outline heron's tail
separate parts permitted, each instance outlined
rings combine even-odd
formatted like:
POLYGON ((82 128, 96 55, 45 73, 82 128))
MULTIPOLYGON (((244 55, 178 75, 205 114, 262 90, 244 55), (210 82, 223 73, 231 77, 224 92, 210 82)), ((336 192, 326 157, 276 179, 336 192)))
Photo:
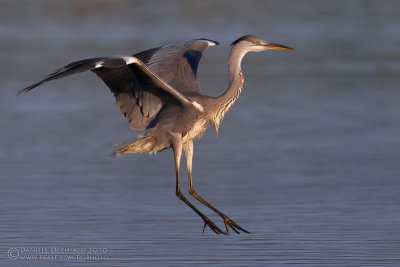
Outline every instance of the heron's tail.
POLYGON ((124 154, 137 153, 153 153, 157 152, 157 151, 154 146, 154 142, 152 137, 146 137, 139 139, 131 143, 124 143, 116 146, 120 146, 120 148, 116 150, 112 153, 112 156, 119 156, 124 154))

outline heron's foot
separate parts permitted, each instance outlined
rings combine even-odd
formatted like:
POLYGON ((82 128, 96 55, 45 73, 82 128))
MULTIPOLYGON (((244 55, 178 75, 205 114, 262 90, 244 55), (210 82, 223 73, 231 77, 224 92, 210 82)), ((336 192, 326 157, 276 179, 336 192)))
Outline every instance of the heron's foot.
POLYGON ((207 225, 214 233, 218 234, 222 234, 224 235, 228 234, 226 233, 219 228, 216 224, 207 217, 205 217, 203 218, 204 222, 203 231, 203 235, 204 235, 206 227, 207 225))
POLYGON ((240 226, 234 221, 228 217, 227 216, 223 216, 223 218, 226 230, 226 233, 229 234, 229 228, 230 228, 235 232, 238 234, 240 234, 240 231, 244 232, 248 234, 250 234, 251 233, 240 226))

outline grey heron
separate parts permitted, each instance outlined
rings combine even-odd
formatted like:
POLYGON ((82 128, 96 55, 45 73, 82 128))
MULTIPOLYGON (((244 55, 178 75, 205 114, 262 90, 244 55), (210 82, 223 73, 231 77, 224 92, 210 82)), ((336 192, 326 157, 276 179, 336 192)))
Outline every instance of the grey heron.
POLYGON ((71 63, 53 72, 46 78, 19 91, 28 92, 43 83, 85 71, 90 70, 100 77, 115 96, 117 105, 128 120, 131 129, 137 131, 145 131, 133 142, 124 144, 113 153, 114 156, 132 153, 155 153, 169 148, 173 149, 176 173, 176 196, 200 216, 204 223, 203 230, 208 226, 217 234, 229 234, 230 229, 237 233, 243 232, 250 233, 199 195, 195 189, 192 175, 193 141, 201 137, 210 125, 214 125, 217 132, 225 115, 242 91, 244 81, 241 65, 243 57, 249 52, 257 52, 271 50, 293 50, 289 47, 265 41, 251 35, 246 35, 232 42, 228 63, 229 82, 225 92, 217 98, 201 94, 196 81, 197 68, 203 52, 212 46, 219 44, 218 42, 203 38, 150 49, 130 56, 90 58, 71 63), (221 230, 218 226, 191 203, 182 193, 180 186, 180 166, 182 150, 186 157, 189 185, 189 194, 221 217, 225 225, 225 231, 221 230))

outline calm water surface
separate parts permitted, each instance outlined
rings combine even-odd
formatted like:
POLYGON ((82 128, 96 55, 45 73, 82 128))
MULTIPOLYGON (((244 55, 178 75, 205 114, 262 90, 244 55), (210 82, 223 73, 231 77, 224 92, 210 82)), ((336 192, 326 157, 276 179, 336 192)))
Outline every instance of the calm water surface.
MULTIPOLYGON (((0 266, 336 266, 400 266, 400 49, 400 3, 395 1, 203 1, 196 3, 184 1, 64 1, 0 1, 0 88, 0 266), (227 116, 217 138, 212 129, 195 146, 194 173, 197 191, 252 233, 217 237, 211 232, 201 235, 202 221, 174 196, 175 182, 172 154, 169 150, 155 156, 131 155, 114 159, 109 156, 115 143, 134 138, 106 86, 90 73, 50 83, 29 94, 17 97, 16 90, 41 78, 56 68, 77 59, 104 55, 129 54, 173 41, 204 37, 220 41, 222 45, 208 50, 200 65, 199 82, 204 93, 220 95, 226 83, 226 60, 229 42, 248 32, 297 48, 292 54, 275 52, 249 55, 244 61, 245 87, 243 94, 227 116)), ((222 227, 221 220, 196 203, 222 227)))

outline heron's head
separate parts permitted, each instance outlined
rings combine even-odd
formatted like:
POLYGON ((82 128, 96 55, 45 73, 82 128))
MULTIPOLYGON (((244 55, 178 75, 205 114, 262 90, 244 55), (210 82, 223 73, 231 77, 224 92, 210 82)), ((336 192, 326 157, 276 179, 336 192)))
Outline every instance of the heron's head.
POLYGON ((231 45, 233 47, 240 47, 245 53, 250 52, 257 52, 271 50, 293 50, 295 49, 279 44, 271 43, 252 35, 246 35, 242 37, 241 37, 233 42, 231 45))

